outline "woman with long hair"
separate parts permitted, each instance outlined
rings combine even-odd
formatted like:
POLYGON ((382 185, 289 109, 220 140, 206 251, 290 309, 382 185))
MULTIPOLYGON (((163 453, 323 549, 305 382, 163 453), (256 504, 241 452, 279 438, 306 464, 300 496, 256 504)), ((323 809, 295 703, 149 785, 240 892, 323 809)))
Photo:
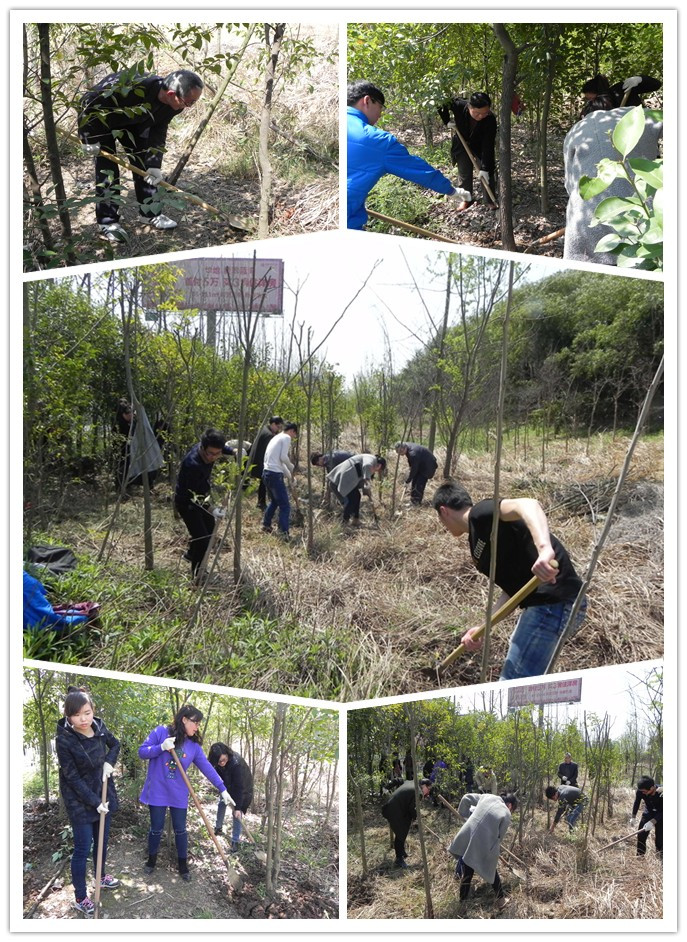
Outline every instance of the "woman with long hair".
POLYGON ((221 794, 222 800, 229 802, 229 795, 221 778, 208 761, 202 749, 202 736, 199 730, 203 717, 202 712, 188 702, 176 714, 171 724, 158 726, 150 733, 138 751, 139 757, 148 761, 147 775, 140 797, 141 802, 148 805, 150 816, 150 828, 148 836, 148 858, 144 867, 145 873, 150 874, 154 871, 168 807, 170 812, 175 838, 178 862, 178 872, 185 881, 191 880, 188 868, 188 840, 186 826, 189 792, 170 751, 174 749, 179 762, 185 771, 193 763, 221 794))
MULTIPOLYGON (((61 795, 72 827, 74 846, 71 862, 71 873, 75 896, 75 908, 88 917, 94 914, 94 904, 88 895, 86 884, 87 861, 92 849, 94 860, 97 856, 101 813, 105 815, 103 838, 102 867, 105 871, 111 814, 119 808, 112 775, 121 744, 108 729, 102 719, 95 716, 95 705, 89 693, 83 688, 70 686, 64 703, 63 716, 57 723, 56 748, 59 766, 59 783, 61 795), (107 780, 107 800, 102 804, 102 783, 107 780)), ((119 885, 119 881, 110 874, 104 873, 101 877, 101 889, 110 889, 119 885)))

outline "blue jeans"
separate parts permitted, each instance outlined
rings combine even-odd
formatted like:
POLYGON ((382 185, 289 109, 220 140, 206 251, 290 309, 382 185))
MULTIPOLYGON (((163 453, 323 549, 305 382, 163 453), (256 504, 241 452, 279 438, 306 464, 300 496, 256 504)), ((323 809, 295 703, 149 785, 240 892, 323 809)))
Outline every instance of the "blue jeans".
MULTIPOLYGON (((535 676, 545 673, 560 636, 565 628, 575 600, 544 605, 529 606, 521 613, 510 641, 508 652, 500 676, 500 680, 507 680, 535 676)), ((587 599, 584 598, 568 637, 572 637, 580 628, 586 612, 587 599)))
MULTIPOLYGON (((176 850, 178 858, 186 859, 188 855, 188 839, 186 827, 187 808, 169 808, 174 833, 176 850)), ((157 806, 149 805, 150 819, 150 828, 148 836, 148 855, 155 855, 158 851, 164 827, 167 808, 163 806, 157 806)))
MULTIPOLYGON (((71 874, 74 887, 75 898, 78 902, 87 896, 86 879, 87 861, 93 847, 93 858, 96 860, 100 821, 72 825, 74 848, 71 860, 71 874)), ((106 814, 105 821, 103 855, 102 866, 104 875, 107 852, 110 824, 110 815, 106 814)))
MULTIPOLYGON (((218 803, 216 823, 215 830, 218 831, 223 827, 227 806, 221 799, 218 803)), ((231 838, 232 842, 239 842, 242 831, 242 820, 233 816, 232 823, 232 833, 231 838)))
POLYGON ((262 477, 271 496, 271 500, 264 515, 263 526, 270 527, 275 513, 279 507, 278 526, 279 530, 285 533, 289 533, 290 511, 290 503, 283 473, 265 470, 262 477))
POLYGON ((577 803, 565 816, 567 822, 570 830, 572 830, 583 811, 586 803, 586 798, 581 798, 577 803))

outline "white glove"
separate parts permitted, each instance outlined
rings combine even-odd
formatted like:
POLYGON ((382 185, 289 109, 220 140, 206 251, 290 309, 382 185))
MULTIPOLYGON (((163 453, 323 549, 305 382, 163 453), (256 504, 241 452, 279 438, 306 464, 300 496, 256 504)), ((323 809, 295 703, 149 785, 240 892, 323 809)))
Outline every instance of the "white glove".
POLYGON ((239 809, 235 808, 233 812, 233 815, 235 819, 241 820, 243 816, 243 812, 239 809))
POLYGON ((161 170, 157 168, 152 167, 147 169, 146 174, 144 178, 145 182, 151 185, 158 186, 163 179, 163 174, 161 170))
POLYGON ((171 736, 164 740, 161 744, 161 749, 164 751, 170 751, 175 748, 175 737, 171 736))
POLYGON ((627 92, 639 85, 640 85, 642 80, 641 76, 633 76, 624 80, 622 87, 623 91, 627 92))
POLYGON ((463 189, 459 187, 455 187, 453 193, 449 194, 449 198, 453 199, 460 202, 472 202, 472 195, 470 191, 463 189))
POLYGON ((227 790, 225 788, 225 790, 221 792, 220 797, 221 801, 226 805, 228 805, 231 803, 231 799, 229 794, 227 790))
POLYGON ((102 777, 102 781, 105 781, 113 774, 114 768, 110 763, 104 762, 103 766, 102 777))
POLYGON ((82 151, 84 156, 91 157, 96 157, 100 152, 102 146, 98 143, 90 143, 82 142, 82 151))
POLYGON ((485 170, 480 170, 478 174, 479 180, 484 184, 489 185, 489 173, 485 170))
POLYGON ((100 814, 109 814, 109 802, 105 801, 107 802, 102 803, 102 801, 98 806, 96 811, 100 814))
POLYGON ((214 508, 212 513, 214 518, 218 520, 224 518, 226 515, 226 511, 222 508, 214 508))
POLYGON ((655 826, 656 823, 654 819, 647 821, 645 825, 643 826, 642 830, 646 832, 650 832, 655 826))
POLYGON ((631 815, 629 815, 628 820, 628 824, 631 825, 635 823, 635 816, 631 815))

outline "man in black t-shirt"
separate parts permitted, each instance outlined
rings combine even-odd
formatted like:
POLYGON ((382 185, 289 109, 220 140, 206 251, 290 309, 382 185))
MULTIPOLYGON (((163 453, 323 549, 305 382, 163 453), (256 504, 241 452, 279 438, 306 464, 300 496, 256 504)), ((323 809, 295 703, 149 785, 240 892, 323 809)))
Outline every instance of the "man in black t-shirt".
MULTIPOLYGON (((502 498, 499 503, 498 543, 495 582, 503 592, 494 605, 495 612, 536 574, 543 582, 520 603, 521 611, 500 676, 501 681, 544 674, 561 635, 565 630, 573 604, 581 586, 581 582, 563 545, 549 531, 547 519, 538 501, 527 498, 502 498)), ((483 500, 474 505, 468 493, 455 482, 446 482, 437 491, 432 502, 443 526, 456 538, 468 533, 470 553, 478 570, 488 576, 490 571, 493 500, 483 500)), ((468 630, 461 640, 467 650, 473 652, 481 647, 481 638, 473 639, 476 627, 468 630)), ((576 621, 566 634, 568 638, 580 628, 587 602, 583 599, 576 621)))

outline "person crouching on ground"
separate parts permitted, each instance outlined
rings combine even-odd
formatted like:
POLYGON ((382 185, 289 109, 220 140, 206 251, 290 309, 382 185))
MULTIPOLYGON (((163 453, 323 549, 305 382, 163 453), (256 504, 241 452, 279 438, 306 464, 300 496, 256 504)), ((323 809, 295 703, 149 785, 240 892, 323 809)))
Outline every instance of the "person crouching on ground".
MULTIPOLYGON (((82 688, 69 687, 63 710, 65 716, 57 723, 56 748, 59 770, 59 784, 61 796, 72 828, 74 848, 71 860, 71 873, 75 897, 75 908, 87 916, 92 916, 95 908, 86 888, 86 864, 92 848, 94 860, 97 859, 101 813, 106 814, 103 836, 102 869, 105 870, 111 815, 118 810, 118 800, 112 776, 120 748, 120 743, 95 714, 95 706, 90 694, 82 688), (107 800, 102 804, 102 785, 107 779, 107 800)), ((118 887, 119 881, 110 874, 104 873, 101 877, 101 890, 118 887)))
POLYGON ((178 861, 178 871, 183 880, 190 881, 190 874, 188 868, 188 838, 186 828, 189 792, 171 753, 172 748, 185 771, 193 763, 220 793, 222 800, 228 804, 230 797, 220 776, 208 761, 202 749, 202 736, 198 730, 203 717, 202 712, 191 704, 185 704, 176 714, 171 724, 159 726, 152 730, 138 751, 139 758, 148 761, 147 773, 139 801, 149 806, 150 826, 148 837, 148 857, 144 867, 145 874, 150 874, 154 871, 165 822, 167 808, 169 808, 173 827, 178 861))
POLYGON ((203 561, 217 521, 215 516, 208 505, 210 496, 213 464, 223 455, 234 455, 236 451, 227 444, 224 436, 218 430, 210 428, 206 430, 200 441, 191 448, 182 461, 178 474, 174 499, 176 509, 184 521, 190 535, 189 548, 184 558, 191 562, 192 574, 194 579, 203 561))
POLYGON ((501 843, 511 822, 511 816, 517 807, 517 798, 512 794, 497 795, 483 794, 479 798, 465 822, 449 847, 449 853, 457 858, 456 875, 460 877, 460 890, 461 912, 464 913, 473 875, 476 871, 484 880, 492 885, 496 898, 496 908, 502 910, 510 901, 505 895, 497 869, 501 843))
POLYGON ((294 466, 289 457, 289 452, 292 442, 298 436, 298 427, 296 423, 286 422, 283 432, 275 434, 266 446, 264 461, 263 480, 271 498, 263 518, 263 532, 272 533, 272 522, 275 512, 279 509, 278 522, 279 535, 284 542, 289 542, 290 510, 290 503, 288 491, 285 481, 293 478, 294 466))
POLYGON ((331 472, 326 475, 343 507, 343 523, 347 524, 352 519, 354 525, 358 525, 360 512, 361 492, 371 497, 371 481, 374 474, 378 473, 382 476, 386 467, 386 460, 378 455, 366 454, 357 454, 337 465, 331 472))
POLYGON ((565 815, 569 830, 572 831, 586 804, 586 799, 580 788, 568 785, 550 786, 545 789, 546 799, 559 802, 555 817, 548 831, 553 834, 557 822, 565 815))
MULTIPOLYGON (((394 835, 395 867, 404 869, 408 866, 405 859, 408 855, 405 849, 405 842, 412 823, 416 817, 415 785, 414 781, 405 781, 396 789, 382 806, 381 812, 388 822, 394 835)), ((430 793, 432 782, 428 779, 423 778, 419 783, 420 794, 422 798, 427 798, 430 793)))
MULTIPOLYGON (((499 679, 505 680, 545 674, 561 635, 571 637, 580 628, 586 609, 586 599, 582 600, 574 625, 565 632, 572 607, 582 584, 562 543, 550 534, 547 519, 538 501, 526 498, 499 500, 498 548, 495 581, 503 592, 494 605, 494 612, 530 580, 534 573, 543 582, 520 603, 523 611, 517 622, 499 679)), ((450 481, 441 485, 434 495, 433 504, 445 529, 457 539, 467 533, 471 557, 479 572, 489 577, 491 557, 491 535, 494 506, 492 498, 474 504, 470 496, 457 482, 450 481)), ((472 637, 479 628, 473 627, 460 640, 468 652, 480 650, 482 639, 472 637)))
MULTIPOLYGON (((242 820, 253 800, 253 777, 249 766, 245 759, 223 743, 214 743, 210 748, 208 759, 221 778, 234 804, 232 819, 231 849, 233 853, 237 852, 242 831, 242 820)), ((215 831, 215 835, 221 835, 227 806, 221 797, 218 804, 215 831)))

